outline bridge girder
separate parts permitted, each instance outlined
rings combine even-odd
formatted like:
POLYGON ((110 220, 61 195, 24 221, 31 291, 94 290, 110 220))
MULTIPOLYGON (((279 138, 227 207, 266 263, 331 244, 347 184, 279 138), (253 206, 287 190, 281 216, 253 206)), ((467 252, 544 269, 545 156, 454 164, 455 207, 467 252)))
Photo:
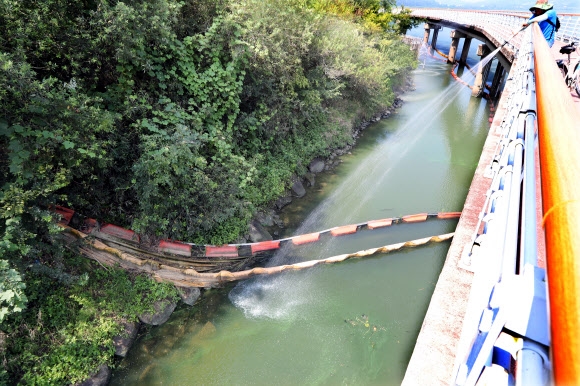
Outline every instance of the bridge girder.
MULTIPOLYGON (((467 37, 476 39, 484 43, 492 51, 502 44, 504 42, 499 42, 486 36, 484 32, 474 27, 433 18, 427 18, 426 23, 443 27, 446 27, 455 30, 467 37)), ((507 50, 503 49, 496 56, 503 67, 509 71, 513 57, 507 50)))

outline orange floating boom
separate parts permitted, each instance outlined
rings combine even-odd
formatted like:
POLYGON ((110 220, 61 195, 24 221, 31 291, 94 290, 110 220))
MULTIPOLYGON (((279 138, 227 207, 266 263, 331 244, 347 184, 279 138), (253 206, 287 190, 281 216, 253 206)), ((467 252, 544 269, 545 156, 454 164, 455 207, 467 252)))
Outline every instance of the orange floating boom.
POLYGON ((580 116, 565 85, 544 37, 537 24, 533 23, 533 35, 539 136, 539 145, 543 208, 546 243, 550 322, 552 346, 551 350, 555 385, 580 385, 580 188, 580 120, 580 116))
POLYGON ((345 225, 347 226, 342 226, 331 229, 330 232, 332 236, 338 236, 351 234, 356 233, 357 229, 357 225, 345 225))

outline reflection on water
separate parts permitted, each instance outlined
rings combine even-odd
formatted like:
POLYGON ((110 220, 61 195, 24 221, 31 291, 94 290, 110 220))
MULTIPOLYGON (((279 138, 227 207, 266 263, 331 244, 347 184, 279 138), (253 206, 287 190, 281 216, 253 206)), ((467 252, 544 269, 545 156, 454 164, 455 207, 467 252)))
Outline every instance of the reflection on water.
MULTIPOLYGON (((449 242, 401 251, 393 254, 248 280, 222 289, 207 291, 195 307, 181 306, 166 324, 146 330, 113 375, 112 385, 200 384, 217 385, 285 385, 310 384, 399 385, 402 379, 431 295, 445 258, 449 242)), ((425 66, 414 72, 415 91, 402 96, 405 105, 388 119, 367 127, 354 150, 335 171, 317 176, 316 184, 304 198, 287 207, 281 215, 292 235, 370 220, 416 213, 461 210, 488 129, 486 101, 471 98, 469 89, 449 78, 450 65, 425 58, 425 66)), ((342 237, 329 237, 316 244, 285 249, 276 255, 274 264, 322 258, 453 231, 457 221, 433 221, 417 224, 404 224, 342 237)))

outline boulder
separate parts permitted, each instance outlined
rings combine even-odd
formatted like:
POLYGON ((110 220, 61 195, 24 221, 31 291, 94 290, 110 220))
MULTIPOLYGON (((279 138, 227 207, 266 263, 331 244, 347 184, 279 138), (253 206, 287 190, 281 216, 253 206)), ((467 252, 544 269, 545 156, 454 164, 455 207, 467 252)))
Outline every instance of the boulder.
POLYGON ((306 173, 305 176, 304 176, 309 186, 311 187, 315 185, 315 174, 313 173, 306 173))
POLYGON ((177 289, 182 301, 186 304, 192 306, 197 300, 200 296, 201 292, 200 288, 196 287, 180 287, 176 286, 177 289))
POLYGON ((319 173, 323 171, 324 169, 324 160, 320 158, 316 158, 310 163, 308 168, 310 172, 315 173, 319 173))
POLYGON ((153 303, 154 312, 150 313, 146 312, 138 316, 139 320, 145 324, 156 325, 160 325, 166 322, 169 318, 173 312, 176 307, 176 303, 168 299, 163 299, 153 303))
POLYGON ((295 180, 293 184, 291 189, 295 196, 296 196, 299 198, 304 197, 302 196, 306 195, 306 191, 301 181, 299 180, 295 180))
POLYGON ((111 375, 111 370, 108 365, 104 364, 99 366, 96 372, 87 379, 81 383, 77 384, 79 386, 103 386, 107 385, 110 379, 111 375))
POLYGON ((138 333, 139 323, 135 321, 134 322, 125 321, 121 322, 123 329, 120 335, 114 337, 113 342, 115 349, 115 355, 122 357, 125 357, 127 353, 132 345, 138 333))
POLYGON ((272 236, 264 229, 260 223, 256 221, 252 221, 250 224, 249 229, 250 235, 249 233, 249 238, 251 242, 255 242, 268 241, 273 240, 272 236))
POLYGON ((275 203, 276 208, 279 210, 281 209, 292 202, 292 198, 288 196, 284 196, 284 197, 279 198, 275 203))
POLYGON ((261 225, 265 226, 270 227, 274 225, 273 214, 264 213, 259 211, 256 215, 256 219, 261 225))

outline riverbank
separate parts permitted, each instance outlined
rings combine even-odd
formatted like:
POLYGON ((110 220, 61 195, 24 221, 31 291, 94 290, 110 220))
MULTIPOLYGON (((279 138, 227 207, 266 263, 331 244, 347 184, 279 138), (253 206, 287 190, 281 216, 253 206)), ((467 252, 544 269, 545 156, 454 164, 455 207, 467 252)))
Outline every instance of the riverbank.
MULTIPOLYGON (((140 326, 150 325, 157 326, 166 322, 176 307, 176 302, 162 300, 152 304, 154 311, 146 316, 139 316, 139 322, 121 321, 122 333, 113 339, 115 350, 115 356, 121 358, 126 356, 138 333, 140 326)), ((343 148, 334 150, 329 158, 323 161, 319 159, 315 160, 311 163, 311 174, 317 174, 329 172, 340 164, 340 156, 348 154, 356 144, 356 140, 370 124, 390 117, 394 111, 402 106, 402 100, 397 98, 391 108, 376 115, 368 121, 361 124, 353 130, 354 143, 343 148)), ((126 266, 127 259, 121 260, 111 260, 115 255, 108 255, 108 250, 101 254, 89 247, 79 249, 92 258, 106 265, 116 265, 121 264, 122 268, 133 270, 142 270, 143 265, 126 266)), ((188 284, 180 280, 175 280, 174 283, 183 302, 188 305, 193 306, 197 299, 204 296, 204 291, 197 288, 178 286, 188 284)), ((94 385, 102 385, 107 384, 111 374, 110 366, 100 365, 95 374, 86 381, 94 385)), ((272 210, 280 210, 298 197, 284 196, 291 199, 283 206, 273 208, 272 210)), ((412 83, 407 82, 406 91, 412 90, 412 83)), ((142 272, 154 273, 155 271, 146 270, 142 272)), ((264 236, 262 232, 261 237, 268 237, 269 235, 264 236)), ((316 183, 312 180, 312 185, 316 183)))

